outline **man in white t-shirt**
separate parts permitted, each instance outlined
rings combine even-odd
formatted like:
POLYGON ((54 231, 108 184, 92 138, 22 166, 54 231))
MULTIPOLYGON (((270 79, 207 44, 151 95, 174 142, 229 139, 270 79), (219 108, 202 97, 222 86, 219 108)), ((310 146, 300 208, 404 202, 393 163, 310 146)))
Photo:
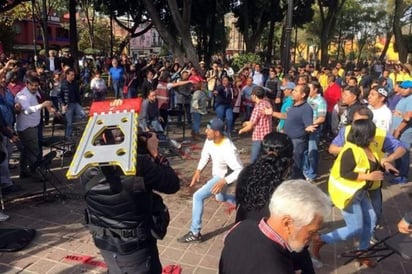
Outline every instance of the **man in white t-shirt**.
POLYGON ((224 127, 224 122, 216 117, 207 124, 206 133, 207 139, 204 144, 198 166, 192 178, 190 188, 200 181, 200 175, 208 163, 210 158, 212 162, 212 178, 204 185, 194 193, 193 197, 192 214, 192 221, 190 231, 182 237, 178 238, 178 242, 185 243, 198 242, 202 241, 202 237, 200 233, 202 222, 204 200, 215 194, 216 201, 227 202, 235 206, 235 197, 226 193, 228 185, 236 181, 239 174, 243 167, 236 148, 230 139, 223 135, 224 127), (233 171, 227 175, 229 169, 233 171))
POLYGON ((253 80, 253 84, 260 86, 264 86, 264 78, 262 73, 261 72, 261 68, 260 64, 256 64, 254 68, 253 75, 252 73, 253 80))
POLYGON ((368 107, 372 110, 373 114, 373 121, 378 128, 381 128, 389 132, 392 122, 392 114, 391 110, 387 107, 386 103, 388 95, 388 92, 385 87, 379 85, 371 88, 370 92, 368 96, 368 107))

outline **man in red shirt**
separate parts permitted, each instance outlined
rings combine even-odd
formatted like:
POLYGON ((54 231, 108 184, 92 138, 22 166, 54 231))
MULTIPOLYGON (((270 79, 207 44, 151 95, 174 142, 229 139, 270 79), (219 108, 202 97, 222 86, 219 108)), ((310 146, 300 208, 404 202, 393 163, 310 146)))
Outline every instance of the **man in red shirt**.
POLYGON ((261 144, 264 137, 266 135, 272 131, 272 116, 265 114, 265 109, 271 108, 271 104, 266 100, 264 99, 265 95, 265 91, 262 87, 256 86, 252 92, 251 98, 255 105, 253 110, 251 116, 250 120, 244 123, 243 127, 239 130, 239 134, 249 131, 253 129, 252 140, 251 158, 250 162, 253 163, 256 161, 259 155, 261 144))
POLYGON ((324 97, 327 104, 326 126, 325 127, 326 134, 328 135, 332 134, 331 123, 332 114, 334 107, 341 97, 341 87, 336 82, 336 77, 332 74, 328 75, 328 86, 324 92, 324 97))

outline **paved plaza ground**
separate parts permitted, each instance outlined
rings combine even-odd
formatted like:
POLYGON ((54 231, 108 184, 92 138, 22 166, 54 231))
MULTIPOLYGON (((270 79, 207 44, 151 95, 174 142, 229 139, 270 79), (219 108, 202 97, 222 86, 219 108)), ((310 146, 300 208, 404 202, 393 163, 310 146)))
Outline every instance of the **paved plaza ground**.
MULTIPOLYGON (((12 253, 0 253, 0 273, 106 273, 107 269, 98 265, 102 259, 84 225, 83 213, 84 203, 80 198, 81 194, 79 181, 67 181, 64 176, 70 160, 66 160, 62 169, 59 159, 54 159, 52 169, 54 176, 49 178, 66 193, 71 193, 67 199, 52 199, 50 195, 46 200, 42 196, 42 183, 18 179, 18 168, 12 170, 14 180, 25 190, 15 195, 6 196, 5 213, 11 216, 8 221, 0 223, 0 228, 26 227, 37 229, 37 234, 33 242, 24 250, 12 253), (70 260, 66 257, 83 259, 83 261, 70 260)), ((202 142, 184 144, 183 149, 185 153, 184 157, 171 158, 171 163, 180 176, 182 187, 176 195, 163 196, 169 208, 172 220, 166 238, 158 243, 162 265, 177 264, 182 266, 183 272, 200 274, 217 273, 217 266, 223 244, 223 239, 228 229, 233 225, 235 212, 229 213, 224 205, 211 198, 206 201, 203 219, 203 228, 204 242, 194 244, 181 244, 175 240, 188 231, 191 219, 192 194, 194 190, 188 187, 192 174, 196 167, 202 142)), ((354 243, 349 241, 344 243, 324 247, 321 252, 324 264, 323 268, 317 269, 317 273, 364 273, 403 274, 412 273, 412 262, 404 260, 396 254, 384 260, 374 269, 359 268, 355 262, 344 265, 345 259, 340 257, 340 253, 353 249, 354 243)), ((402 185, 392 185, 385 183, 383 191, 384 202, 383 215, 383 234, 393 234, 396 230, 396 223, 405 211, 412 208, 410 197, 412 190, 412 182, 402 185)), ((321 157, 321 175, 316 184, 324 190, 326 189, 327 173, 333 160, 324 150, 321 157)), ((251 138, 249 134, 235 139, 234 142, 240 151, 243 162, 247 163, 249 158, 251 138)), ((332 215, 325 225, 325 232, 343 224, 341 214, 335 208, 332 215)), ((210 176, 210 168, 203 172, 202 183, 210 176)), ((179 140, 180 134, 172 131, 170 134, 179 140)), ((50 184, 47 185, 52 192, 50 184)))

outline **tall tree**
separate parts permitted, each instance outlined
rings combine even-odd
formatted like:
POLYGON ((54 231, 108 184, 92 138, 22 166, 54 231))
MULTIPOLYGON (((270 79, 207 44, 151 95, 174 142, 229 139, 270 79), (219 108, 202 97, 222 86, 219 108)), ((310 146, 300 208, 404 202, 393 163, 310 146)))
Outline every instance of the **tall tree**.
POLYGON ((82 12, 81 16, 85 16, 81 20, 86 23, 88 33, 89 43, 89 47, 91 48, 95 48, 95 42, 94 44, 95 38, 94 32, 95 28, 96 16, 96 12, 94 6, 93 0, 78 0, 78 4, 82 12))
POLYGON ((145 7, 149 13, 151 19, 159 34, 165 42, 171 49, 178 59, 182 61, 189 60, 196 64, 198 63, 199 59, 192 41, 191 31, 190 26, 192 2, 191 0, 181 0, 182 4, 180 7, 177 0, 168 0, 161 6, 157 6, 150 0, 142 0, 145 7), (171 13, 171 19, 168 23, 163 20, 167 18, 167 12, 171 13), (176 29, 175 34, 170 31, 171 28, 176 29))
POLYGON ((76 7, 77 3, 76 0, 69 0, 69 24, 70 50, 71 54, 75 61, 75 66, 74 68, 78 74, 79 71, 78 62, 78 55, 79 57, 78 50, 78 38, 77 34, 76 13, 76 7))
POLYGON ((393 28, 393 32, 395 39, 395 43, 399 56, 399 61, 403 62, 404 64, 407 60, 408 50, 407 44, 407 41, 403 35, 402 34, 402 25, 403 25, 401 21, 405 13, 410 7, 412 5, 412 1, 408 0, 395 0, 394 5, 393 28))
POLYGON ((47 54, 49 47, 49 41, 48 20, 49 16, 51 16, 55 13, 61 11, 63 6, 67 4, 67 1, 63 0, 33 0, 31 5, 34 10, 33 11, 34 18, 39 24, 42 38, 43 42, 43 48, 47 54))
MULTIPOLYGON (((95 9, 98 11, 110 16, 116 23, 120 27, 127 31, 128 35, 124 37, 120 44, 119 48, 119 52, 114 53, 117 54, 123 51, 124 47, 126 47, 130 41, 131 38, 138 37, 149 31, 152 27, 151 19, 146 9, 141 0, 93 0, 95 9), (139 31, 136 30, 143 25, 145 27, 139 31)), ((83 1, 88 1, 86 0, 80 0, 83 1)))
POLYGON ((12 10, 14 8, 22 3, 27 2, 32 0, 0 0, 0 13, 1 13, 12 10))
POLYGON ((320 17, 320 39, 321 61, 321 65, 326 66, 329 60, 328 49, 329 44, 335 32, 336 27, 337 19, 342 8, 346 0, 318 0, 318 5, 320 17))
POLYGON ((210 1, 208 0, 199 0, 192 3, 192 13, 191 20, 192 30, 197 41, 196 49, 199 56, 203 56, 204 60, 208 62, 213 54, 220 52, 224 52, 228 43, 228 39, 225 27, 224 16, 230 9, 229 1, 215 0, 210 1))
MULTIPOLYGON (((265 28, 272 24, 272 33, 273 31, 275 22, 280 22, 285 18, 288 0, 246 0, 240 1, 232 0, 232 11, 238 19, 237 26, 239 30, 243 35, 245 42, 246 52, 255 52, 257 46, 260 41, 265 28)), ((311 20, 314 13, 312 8, 313 0, 295 0, 293 8, 293 25, 301 26, 303 24, 311 20)))

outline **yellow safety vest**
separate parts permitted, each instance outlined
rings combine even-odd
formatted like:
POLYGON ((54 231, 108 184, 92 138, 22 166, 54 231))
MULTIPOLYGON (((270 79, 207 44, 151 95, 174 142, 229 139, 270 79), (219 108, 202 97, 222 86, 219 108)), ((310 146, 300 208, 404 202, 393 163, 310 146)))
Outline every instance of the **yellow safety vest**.
MULTIPOLYGON (((380 128, 376 128, 374 139, 370 144, 369 147, 373 153, 377 155, 377 160, 379 161, 384 158, 385 154, 383 151, 384 140, 385 140, 387 132, 384 129, 380 128)), ((372 191, 381 187, 382 183, 381 181, 375 181, 370 188, 372 191)), ((347 137, 351 128, 351 126, 349 125, 345 127, 345 144, 347 140, 347 137)))
MULTIPOLYGON (((353 172, 361 172, 366 173, 370 171, 370 166, 368 158, 363 148, 361 148, 347 141, 339 154, 332 167, 331 172, 328 183, 328 191, 332 201, 335 206, 340 209, 344 209, 351 201, 357 192, 363 188, 366 187, 367 183, 366 181, 349 180, 341 177, 340 175, 341 159, 343 154, 347 149, 351 148, 353 152, 355 160, 357 164, 353 172)), ((372 151, 375 157, 377 157, 376 151, 372 151)), ((375 184, 376 182, 372 183, 375 184)))

